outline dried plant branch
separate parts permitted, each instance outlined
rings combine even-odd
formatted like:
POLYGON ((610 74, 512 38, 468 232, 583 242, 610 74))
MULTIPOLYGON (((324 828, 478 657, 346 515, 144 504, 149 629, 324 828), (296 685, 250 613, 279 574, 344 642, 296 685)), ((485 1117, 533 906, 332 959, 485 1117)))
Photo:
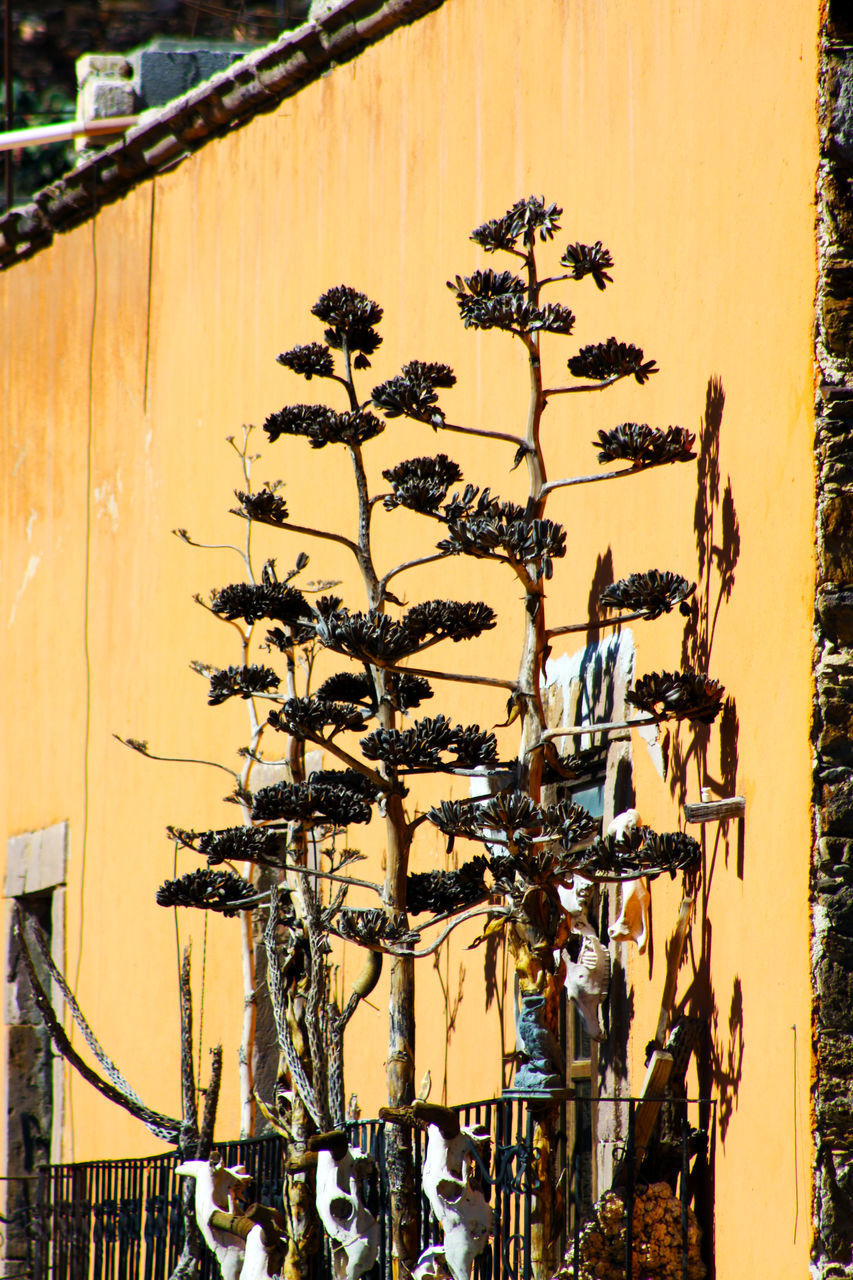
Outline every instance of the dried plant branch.
POLYGON ((625 622, 642 619, 646 619, 648 615, 647 611, 642 610, 634 612, 621 614, 609 617, 590 619, 581 623, 569 624, 552 628, 548 628, 546 634, 550 637, 564 634, 585 632, 597 628, 612 626, 617 626, 625 622))
POLYGON ((151 752, 146 743, 140 740, 124 738, 114 732, 113 737, 122 744, 149 759, 161 762, 197 764, 221 770, 236 780, 241 776, 238 772, 218 762, 201 758, 164 756, 151 752))
MULTIPOLYGON (((671 465, 671 460, 665 460, 658 462, 647 463, 640 466, 632 466, 620 470, 561 479, 550 482, 544 486, 543 493, 547 494, 557 489, 630 476, 636 476, 661 466, 671 465)), ((592 390, 599 388, 597 383, 595 387, 582 388, 592 390)), ((565 390, 573 390, 571 387, 565 390)))
POLYGON ((458 433, 500 440, 516 445, 517 448, 526 452, 527 446, 524 438, 513 434, 482 428, 473 428, 450 423, 443 419, 434 421, 431 425, 437 430, 445 430, 458 433))
POLYGON ((542 394, 545 400, 556 395, 600 391, 626 377, 631 376, 630 372, 613 375, 607 379, 597 382, 572 386, 568 386, 545 389, 542 394))

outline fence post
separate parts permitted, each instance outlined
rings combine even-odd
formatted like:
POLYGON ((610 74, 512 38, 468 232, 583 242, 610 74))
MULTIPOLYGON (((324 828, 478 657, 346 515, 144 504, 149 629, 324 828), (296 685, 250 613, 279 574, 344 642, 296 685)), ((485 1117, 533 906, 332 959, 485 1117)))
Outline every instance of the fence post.
POLYGON ((635 1173, 635 1103, 632 1098, 629 1103, 627 1150, 627 1168, 626 1191, 625 1268, 626 1280, 632 1280, 633 1240, 633 1220, 635 1173))
POLYGON ((682 1260, 682 1280, 688 1280, 688 1233, 689 1165, 689 1137, 690 1129, 688 1117, 688 1103, 685 1098, 683 1107, 681 1133, 681 1176, 680 1180, 681 1202, 682 1260))

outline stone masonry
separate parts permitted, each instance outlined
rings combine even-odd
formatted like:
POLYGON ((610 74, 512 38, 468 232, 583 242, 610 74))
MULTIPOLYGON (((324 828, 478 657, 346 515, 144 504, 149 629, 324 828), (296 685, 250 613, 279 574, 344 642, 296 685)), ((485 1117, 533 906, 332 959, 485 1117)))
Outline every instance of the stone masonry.
POLYGON ((815 1154, 812 1265, 813 1280, 853 1277, 853 12, 842 0, 830 0, 822 34, 819 98, 820 156, 817 197, 818 277, 816 325, 816 537, 817 567, 814 664, 815 698, 813 730, 814 770, 814 845, 811 880, 814 1074, 813 1089, 815 1154))

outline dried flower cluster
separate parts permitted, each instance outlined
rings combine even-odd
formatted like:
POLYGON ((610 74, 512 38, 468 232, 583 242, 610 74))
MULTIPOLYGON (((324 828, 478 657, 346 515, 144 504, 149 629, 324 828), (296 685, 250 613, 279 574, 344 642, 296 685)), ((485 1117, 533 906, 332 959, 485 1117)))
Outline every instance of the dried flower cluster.
POLYGON ((526 300, 525 282, 508 271, 498 272, 487 269, 465 277, 458 276, 447 284, 454 294, 464 326, 484 330, 496 328, 523 335, 540 330, 565 335, 571 334, 576 319, 570 309, 558 303, 547 303, 539 307, 526 300))
POLYGON ((376 787, 363 775, 353 770, 327 770, 311 776, 305 783, 292 783, 282 782, 258 790, 253 797, 252 816, 255 821, 319 823, 330 822, 342 828, 352 823, 368 823, 372 815, 371 803, 377 796, 376 787))
MULTIPOLYGON (((376 688, 372 677, 365 672, 346 671, 333 674, 317 688, 314 697, 322 701, 343 701, 365 707, 369 714, 375 714, 377 710, 376 688)), ((397 710, 404 711, 416 708, 420 703, 433 697, 433 690, 425 678, 402 672, 393 672, 388 675, 388 694, 397 710)))
POLYGON ((383 471, 383 477, 392 485, 393 493, 384 497, 384 507, 390 511, 399 505, 424 514, 438 515, 440 505, 444 500, 451 485, 462 479, 462 472, 458 465, 442 453, 434 456, 419 457, 401 462, 394 467, 383 471))
POLYGON ((612 283, 612 277, 606 272, 615 266, 610 252, 604 248, 600 240, 591 245, 579 243, 569 246, 560 260, 561 265, 570 268, 574 279, 579 280, 590 274, 599 290, 604 290, 607 283, 612 283))
POLYGON ((680 605, 682 614, 689 615, 690 607, 685 602, 695 593, 696 585, 674 572, 654 569, 644 573, 635 573, 604 588, 599 598, 599 607, 611 608, 643 613, 646 618, 651 620, 671 611, 676 604, 680 605))
POLYGON ((226 916, 234 916, 244 909, 244 903, 256 896, 256 890, 245 879, 229 871, 213 871, 208 868, 202 868, 186 874, 178 879, 164 882, 157 891, 156 900, 159 905, 170 907, 192 907, 219 911, 226 916))
POLYGON ((444 420, 444 412, 438 407, 436 390, 442 388, 447 389, 455 385, 456 379, 452 369, 445 364, 417 361, 411 361, 403 367, 401 374, 373 388, 371 401, 388 419, 404 416, 430 424, 444 420))
POLYGON ((263 581, 259 583, 243 582, 229 585, 213 593, 211 604, 212 611, 219 616, 231 621, 241 618, 250 625, 265 618, 291 625, 305 620, 310 614, 309 606, 301 592, 282 583, 263 581))
POLYGON ((276 673, 269 667, 253 664, 241 667, 232 666, 222 669, 206 667, 202 664, 193 664, 195 669, 209 676, 209 688, 208 703, 212 706, 221 704, 233 696, 238 696, 245 700, 259 694, 265 694, 273 692, 279 687, 280 681, 276 673))
POLYGON ((341 937, 366 946, 378 946, 385 943, 402 946, 407 946, 416 941, 416 936, 380 909, 357 909, 343 908, 338 914, 336 928, 341 937))
POLYGON ((637 470, 646 466, 664 463, 691 461, 696 455, 693 449, 695 434, 682 427, 672 426, 665 430, 651 427, 647 424, 626 422, 610 430, 601 430, 593 445, 599 449, 599 462, 626 460, 631 462, 637 470))
POLYGON ((532 246, 538 233, 539 239, 544 242, 550 240, 560 228, 559 219, 564 211, 556 204, 547 205, 542 197, 529 196, 516 202, 502 217, 490 220, 475 229, 470 238, 488 252, 513 249, 520 238, 525 246, 532 246))
POLYGON ((333 733, 348 730, 359 731, 365 727, 364 711, 352 704, 318 698, 316 695, 312 697, 288 699, 283 705, 280 712, 269 712, 268 722, 273 729, 292 734, 299 738, 313 738, 321 735, 324 729, 331 728, 333 733))
POLYGON ((460 836, 488 843, 494 842, 499 834, 513 850, 523 850, 538 841, 559 841, 567 847, 571 847, 587 839, 600 829, 600 823, 581 806, 564 801, 552 806, 537 806, 527 793, 520 791, 507 791, 475 803, 446 801, 428 811, 428 818, 448 837, 460 836))
POLYGON ((384 429, 384 423, 372 413, 365 411, 338 412, 326 406, 318 405, 297 404, 288 406, 268 417, 262 426, 271 443, 283 436, 301 436, 307 439, 315 449, 334 443, 358 446, 380 434, 384 429))
POLYGON ((235 494, 240 504, 239 509, 232 509, 233 513, 255 521, 280 528, 288 519, 289 513, 285 500, 267 487, 251 494, 235 489, 235 494))
POLYGON ((530 519, 519 505, 493 498, 488 487, 480 492, 476 486, 467 485, 461 496, 455 494, 441 511, 448 528, 448 536, 437 544, 438 549, 451 554, 465 554, 477 557, 489 557, 503 552, 512 564, 534 566, 535 576, 550 579, 553 573, 553 559, 564 557, 566 550, 566 534, 562 526, 548 519, 530 519))
POLYGON ((484 857, 476 856, 456 870, 412 873, 407 876, 407 911, 414 915, 428 911, 434 914, 444 914, 470 907, 487 899, 489 891, 483 877, 489 861, 484 857))
POLYGON ((650 827, 631 829, 621 839, 603 834, 576 858, 576 869, 585 875, 625 879, 642 875, 655 876, 665 872, 673 876, 679 871, 694 871, 701 863, 701 846, 684 832, 656 833, 650 827))
POLYGON ((633 690, 627 694, 626 701, 633 706, 652 715, 680 719, 684 719, 703 724, 712 724, 722 708, 725 691, 721 684, 704 673, 663 671, 659 673, 650 673, 637 681, 633 690))
POLYGON ((282 848, 282 835, 275 831, 257 827, 240 826, 197 833, 178 828, 169 828, 170 835, 185 847, 189 848, 206 857, 209 867, 226 861, 254 862, 263 865, 275 865, 280 859, 282 848))
POLYGON ((569 373, 578 378, 586 378, 596 381, 607 381, 632 375, 641 386, 658 370, 654 360, 644 361, 644 351, 636 346, 619 342, 612 336, 606 342, 584 346, 577 355, 568 360, 569 373))
POLYGON ((313 342, 302 345, 298 345, 286 352, 280 354, 277 358, 278 363, 309 380, 314 376, 329 377, 334 373, 334 362, 330 350, 325 344, 313 342))
MULTIPOLYGON (((683 1239, 680 1202, 666 1182, 653 1184, 635 1193, 632 1218, 633 1255, 632 1260, 632 1280, 683 1280, 683 1239)), ((597 1202, 595 1216, 582 1230, 580 1246, 580 1268, 576 1276, 571 1252, 553 1280, 625 1280, 626 1204, 620 1193, 609 1192, 597 1202)), ((701 1234, 695 1214, 688 1208, 687 1221, 687 1280, 705 1280, 706 1268, 700 1256, 701 1234)))
POLYGON ((378 729, 361 739, 361 748, 366 759, 379 761, 402 770, 420 770, 471 769, 494 764, 497 760, 497 744, 494 734, 482 731, 478 725, 461 726, 452 724, 444 715, 417 720, 412 727, 404 730, 378 729))
POLYGON ((328 325, 324 335, 329 346, 335 350, 347 349, 351 353, 358 353, 353 363, 356 369, 368 368, 370 363, 367 357, 375 352, 383 340, 374 327, 382 320, 383 310, 378 304, 350 286, 342 285, 330 289, 321 296, 311 309, 313 315, 328 325))
POLYGON ((424 647, 446 638, 456 641, 471 639, 494 627, 496 623, 495 612, 484 603, 432 600, 415 606, 400 619, 393 619, 388 614, 352 612, 340 608, 317 620, 317 636, 326 647, 366 662, 390 663, 415 653, 424 647))

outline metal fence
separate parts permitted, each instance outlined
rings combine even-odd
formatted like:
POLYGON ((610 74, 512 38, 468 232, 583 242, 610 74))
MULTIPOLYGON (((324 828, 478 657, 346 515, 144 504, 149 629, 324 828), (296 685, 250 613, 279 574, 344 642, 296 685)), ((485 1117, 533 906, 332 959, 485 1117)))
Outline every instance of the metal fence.
MULTIPOLYGON (((47 1166, 39 1170, 36 1203, 28 1212, 29 1257, 22 1273, 36 1280, 167 1280, 182 1248, 181 1181, 174 1172, 179 1158, 171 1153, 154 1157, 47 1166)), ((612 1145, 610 1165, 620 1170, 621 1194, 625 1202, 624 1227, 616 1242, 626 1277, 637 1276, 641 1246, 633 1236, 635 1205, 644 1189, 637 1176, 633 1129, 636 1100, 577 1097, 562 1102, 558 1126, 557 1165, 564 1171, 554 1191, 561 1250, 568 1275, 580 1276, 583 1230, 594 1211, 597 1167, 602 1146, 612 1145)), ((534 1147, 535 1109, 524 1100, 506 1097, 457 1106, 462 1125, 482 1125, 491 1135, 492 1162, 481 1170, 485 1192, 495 1212, 492 1246, 476 1260, 473 1280, 530 1280, 537 1180, 534 1147)), ((714 1104, 694 1100, 669 1104, 669 1141, 660 1159, 664 1177, 679 1191, 681 1207, 681 1276, 689 1280, 688 1206, 692 1201, 703 1235, 703 1254, 708 1276, 713 1276, 712 1205, 713 1152, 696 1132, 713 1135, 714 1104)), ((367 1280, 391 1280, 391 1231, 382 1122, 371 1120, 350 1125, 352 1141, 374 1156, 378 1175, 365 1180, 365 1201, 380 1223, 380 1258, 367 1280)), ((254 1179, 249 1198, 279 1205, 285 1152, 281 1138, 271 1137, 218 1144, 227 1165, 244 1164, 254 1179)), ((420 1187, 424 1134, 414 1131, 414 1150, 418 1197, 418 1236, 421 1250, 441 1239, 439 1229, 420 1187)), ((325 1240, 314 1264, 314 1280, 332 1280, 330 1244, 325 1240)), ((204 1258, 202 1280, 217 1280, 212 1258, 204 1258)))

